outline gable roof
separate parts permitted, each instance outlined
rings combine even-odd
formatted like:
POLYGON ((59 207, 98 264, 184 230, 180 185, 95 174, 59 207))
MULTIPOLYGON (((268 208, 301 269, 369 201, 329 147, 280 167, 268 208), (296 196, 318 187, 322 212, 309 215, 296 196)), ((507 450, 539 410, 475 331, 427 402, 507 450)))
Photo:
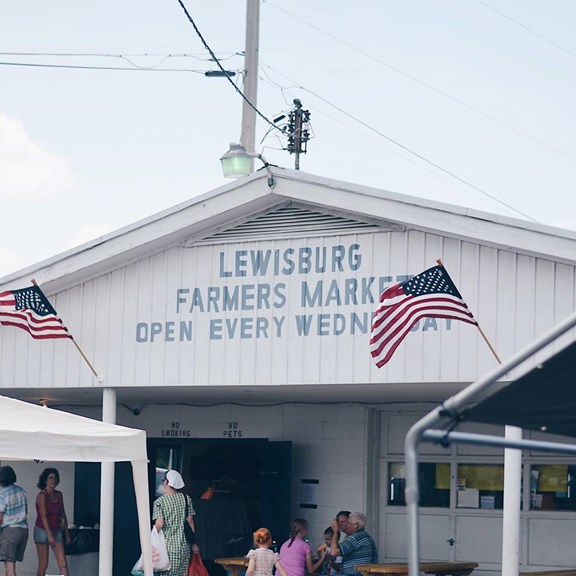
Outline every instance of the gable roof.
POLYGON ((268 173, 261 171, 211 191, 58 255, 0 279, 0 288, 28 282, 33 276, 49 293, 123 265, 185 240, 187 245, 198 243, 232 241, 242 235, 253 237, 256 232, 262 234, 262 226, 268 226, 268 234, 286 238, 286 229, 282 230, 280 220, 287 226, 292 225, 302 232, 301 224, 284 218, 288 210, 306 220, 308 227, 316 226, 316 233, 326 234, 331 227, 359 231, 412 229, 432 233, 574 265, 576 261, 576 232, 541 225, 452 205, 320 177, 293 170, 270 167, 276 183, 274 188, 268 187, 268 173))

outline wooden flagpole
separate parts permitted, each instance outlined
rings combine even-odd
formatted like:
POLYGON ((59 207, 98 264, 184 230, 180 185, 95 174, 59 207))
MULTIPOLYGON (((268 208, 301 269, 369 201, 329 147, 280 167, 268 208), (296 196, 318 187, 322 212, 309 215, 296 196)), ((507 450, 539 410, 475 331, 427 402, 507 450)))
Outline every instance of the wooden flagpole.
MULTIPOLYGON (((70 332, 69 333, 70 338, 80 354, 98 381, 102 381, 100 377, 84 352, 80 347, 70 332)), ((48 300, 47 298, 35 280, 36 279, 32 279, 31 281, 33 285, 37 287, 42 293, 44 297, 48 300)))
MULTIPOLYGON (((477 320, 476 321, 476 325, 479 332, 482 337, 492 353, 499 364, 503 363, 502 362, 497 353, 480 326, 477 320)), ((437 259, 436 261, 441 268, 445 268, 442 259, 437 259)))

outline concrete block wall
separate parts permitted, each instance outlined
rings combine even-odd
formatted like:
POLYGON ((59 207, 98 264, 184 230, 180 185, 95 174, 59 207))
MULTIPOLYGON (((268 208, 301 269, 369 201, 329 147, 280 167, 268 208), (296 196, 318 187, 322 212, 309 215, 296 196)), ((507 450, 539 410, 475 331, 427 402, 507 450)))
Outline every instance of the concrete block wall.
POLYGON ((338 511, 345 509, 363 512, 365 478, 364 474, 366 453, 365 428, 365 407, 355 405, 296 405, 285 406, 286 439, 293 441, 293 479, 292 490, 293 516, 306 518, 309 522, 309 540, 312 545, 322 542, 322 534, 338 511), (300 479, 318 479, 318 508, 314 510, 300 508, 300 479))

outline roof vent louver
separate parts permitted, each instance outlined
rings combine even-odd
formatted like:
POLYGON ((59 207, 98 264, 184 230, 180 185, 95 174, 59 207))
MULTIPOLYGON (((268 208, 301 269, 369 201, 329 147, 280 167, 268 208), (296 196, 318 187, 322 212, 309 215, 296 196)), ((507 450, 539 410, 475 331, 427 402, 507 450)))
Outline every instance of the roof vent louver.
POLYGON ((391 224, 387 227, 357 220, 329 213, 317 212, 291 204, 254 217, 210 236, 194 244, 203 243, 226 242, 297 237, 306 237, 364 233, 387 230, 400 230, 402 227, 391 224))

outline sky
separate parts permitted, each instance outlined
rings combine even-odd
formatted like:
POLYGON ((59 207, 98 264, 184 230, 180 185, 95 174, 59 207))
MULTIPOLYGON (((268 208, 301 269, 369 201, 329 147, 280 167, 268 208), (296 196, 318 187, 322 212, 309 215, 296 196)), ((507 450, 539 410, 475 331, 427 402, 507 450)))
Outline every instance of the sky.
MULTIPOLYGON (((261 0, 257 109, 271 121, 289 110, 295 97, 310 111, 313 136, 299 165, 302 172, 576 230, 576 37, 573 33, 576 4, 570 0, 367 0, 261 0)), ((73 0, 0 0, 0 276, 6 275, 230 182, 222 177, 219 157, 240 138, 242 98, 225 78, 207 78, 203 71, 217 69, 177 0, 102 0, 90 3, 73 0)), ((182 0, 202 35, 226 70, 242 72, 244 64, 246 5, 244 0, 182 0)), ((295 168, 281 133, 259 118, 256 129, 256 149, 273 165, 295 168)), ((240 74, 233 79, 242 87, 240 74)))

